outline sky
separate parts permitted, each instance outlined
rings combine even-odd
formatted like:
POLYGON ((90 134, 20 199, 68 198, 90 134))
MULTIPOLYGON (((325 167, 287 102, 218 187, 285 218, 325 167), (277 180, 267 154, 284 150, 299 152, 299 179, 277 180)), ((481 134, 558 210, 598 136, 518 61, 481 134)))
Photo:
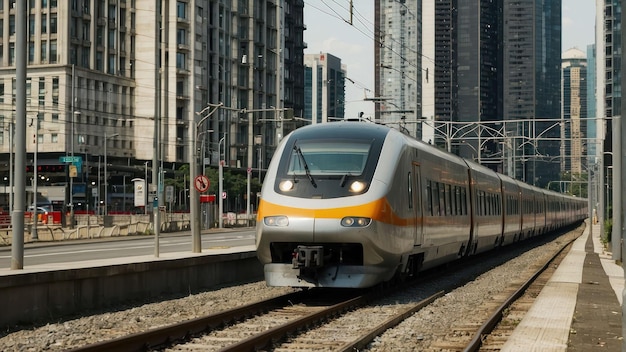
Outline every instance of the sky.
MULTIPOLYGON (((308 46, 304 54, 311 54, 323 52, 328 53, 340 58, 347 67, 347 76, 350 80, 346 81, 346 117, 356 117, 362 111, 367 118, 373 116, 374 108, 374 102, 362 100, 374 96, 374 50, 373 46, 374 0, 354 0, 354 14, 351 25, 348 7, 351 0, 305 0, 304 17, 306 28, 304 35, 304 39, 308 46)), ((562 0, 562 51, 575 47, 585 52, 587 45, 594 43, 595 13, 595 0, 562 0)))

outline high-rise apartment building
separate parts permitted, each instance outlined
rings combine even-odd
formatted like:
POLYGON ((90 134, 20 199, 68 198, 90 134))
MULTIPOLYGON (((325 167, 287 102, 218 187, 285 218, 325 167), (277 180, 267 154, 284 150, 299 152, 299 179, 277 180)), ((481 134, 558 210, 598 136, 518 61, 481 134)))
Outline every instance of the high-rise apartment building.
POLYGON ((307 54, 304 56, 305 70, 305 104, 304 119, 309 121, 314 124, 323 123, 344 119, 345 113, 345 84, 346 70, 345 65, 341 65, 341 59, 334 56, 328 53, 322 53, 318 54, 307 54))
MULTIPOLYGON (((83 169, 76 179, 78 185, 89 185, 100 171, 95 167, 103 163, 106 151, 112 176, 130 180, 134 174, 143 175, 146 162, 153 160, 155 150, 160 151, 157 159, 169 167, 190 162, 191 158, 208 159, 215 166, 220 158, 232 166, 260 167, 263 159, 267 162, 279 140, 290 127, 285 114, 301 116, 304 108, 303 53, 303 6, 303 0, 241 0, 236 2, 217 0, 103 0, 41 1, 29 0, 27 8, 27 119, 40 121, 29 126, 26 134, 39 140, 39 164, 50 170, 51 182, 63 183, 67 178, 64 166, 58 158, 71 154, 81 156, 83 169), (211 105, 221 107, 208 118, 203 109, 211 105), (202 150, 195 154, 192 147, 194 140, 202 150), (194 123, 199 128, 197 136, 192 133, 194 123), (256 138, 250 143, 250 131, 256 138)), ((12 122, 14 118, 15 78, 16 0, 0 0, 0 149, 2 162, 8 166, 12 122)), ((28 161, 35 152, 33 138, 27 138, 28 161)), ((2 171, 10 178, 6 165, 2 171)))
POLYGON ((375 48, 375 116, 376 121, 385 124, 404 130, 411 135, 418 138, 422 138, 419 122, 422 118, 421 88, 422 84, 421 31, 421 1, 389 1, 375 0, 375 37, 377 41, 375 48))

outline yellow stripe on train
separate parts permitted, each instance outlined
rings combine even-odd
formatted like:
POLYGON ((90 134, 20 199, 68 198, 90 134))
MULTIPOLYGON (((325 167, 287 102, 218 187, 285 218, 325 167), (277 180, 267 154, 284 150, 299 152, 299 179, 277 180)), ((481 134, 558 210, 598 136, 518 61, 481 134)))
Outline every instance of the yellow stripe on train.
POLYGON ((262 221, 264 217, 269 216, 283 215, 289 217, 315 218, 336 219, 341 219, 348 216, 368 217, 373 220, 398 226, 407 226, 415 223, 415 218, 408 219, 399 217, 393 210, 386 198, 381 198, 372 202, 364 204, 345 207, 333 208, 322 208, 318 209, 291 207, 275 204, 261 199, 257 216, 257 221, 262 221))

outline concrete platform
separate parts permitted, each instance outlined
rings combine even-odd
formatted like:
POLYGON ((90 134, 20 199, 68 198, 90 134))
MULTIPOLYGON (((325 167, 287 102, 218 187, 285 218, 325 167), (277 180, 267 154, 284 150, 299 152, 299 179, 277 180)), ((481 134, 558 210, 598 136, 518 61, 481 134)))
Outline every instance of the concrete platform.
POLYGON ((588 226, 581 237, 576 240, 572 248, 538 297, 535 303, 517 327, 512 335, 503 347, 501 351, 589 351, 593 350, 612 351, 621 351, 623 342, 622 335, 621 299, 625 281, 623 268, 615 263, 610 254, 605 252, 600 241, 600 224, 594 224, 590 235, 588 226))
POLYGON ((165 295, 172 296, 186 295, 220 285, 260 280, 263 278, 263 267, 257 259, 254 246, 230 247, 229 248, 205 249, 203 253, 193 254, 188 252, 174 253, 164 253, 160 257, 148 256, 129 257, 81 262, 71 262, 29 266, 23 270, 0 269, 0 302, 2 302, 2 314, 0 314, 0 327, 5 328, 22 324, 44 324, 49 321, 54 321, 69 315, 113 306, 129 302, 149 302, 165 295))

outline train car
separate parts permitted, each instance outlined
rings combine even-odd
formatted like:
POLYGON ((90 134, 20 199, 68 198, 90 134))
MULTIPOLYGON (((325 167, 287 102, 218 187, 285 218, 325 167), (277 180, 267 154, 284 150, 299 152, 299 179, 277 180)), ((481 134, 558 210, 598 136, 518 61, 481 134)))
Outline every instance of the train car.
POLYGON ((390 280, 398 275, 415 275, 419 270, 455 260, 463 256, 480 252, 545 231, 545 197, 560 199, 555 195, 543 195, 539 189, 503 177, 488 169, 414 139, 394 129, 372 123, 356 122, 337 122, 299 128, 283 139, 270 163, 262 189, 258 212, 255 242, 259 259, 264 266, 266 283, 270 286, 315 287, 369 287, 390 280), (503 211, 506 203, 513 210, 503 211))
POLYGON ((500 180, 502 200, 502 235, 500 245, 508 245, 514 243, 519 238, 522 231, 522 215, 520 209, 520 202, 521 190, 517 181, 511 177, 499 174, 498 176, 500 180))
POLYGON ((484 166, 467 161, 471 180, 472 216, 472 229, 471 234, 472 246, 467 254, 474 254, 490 250, 500 245, 502 241, 502 228, 503 224, 502 211, 502 199, 501 195, 502 191, 501 181, 496 172, 484 166))

